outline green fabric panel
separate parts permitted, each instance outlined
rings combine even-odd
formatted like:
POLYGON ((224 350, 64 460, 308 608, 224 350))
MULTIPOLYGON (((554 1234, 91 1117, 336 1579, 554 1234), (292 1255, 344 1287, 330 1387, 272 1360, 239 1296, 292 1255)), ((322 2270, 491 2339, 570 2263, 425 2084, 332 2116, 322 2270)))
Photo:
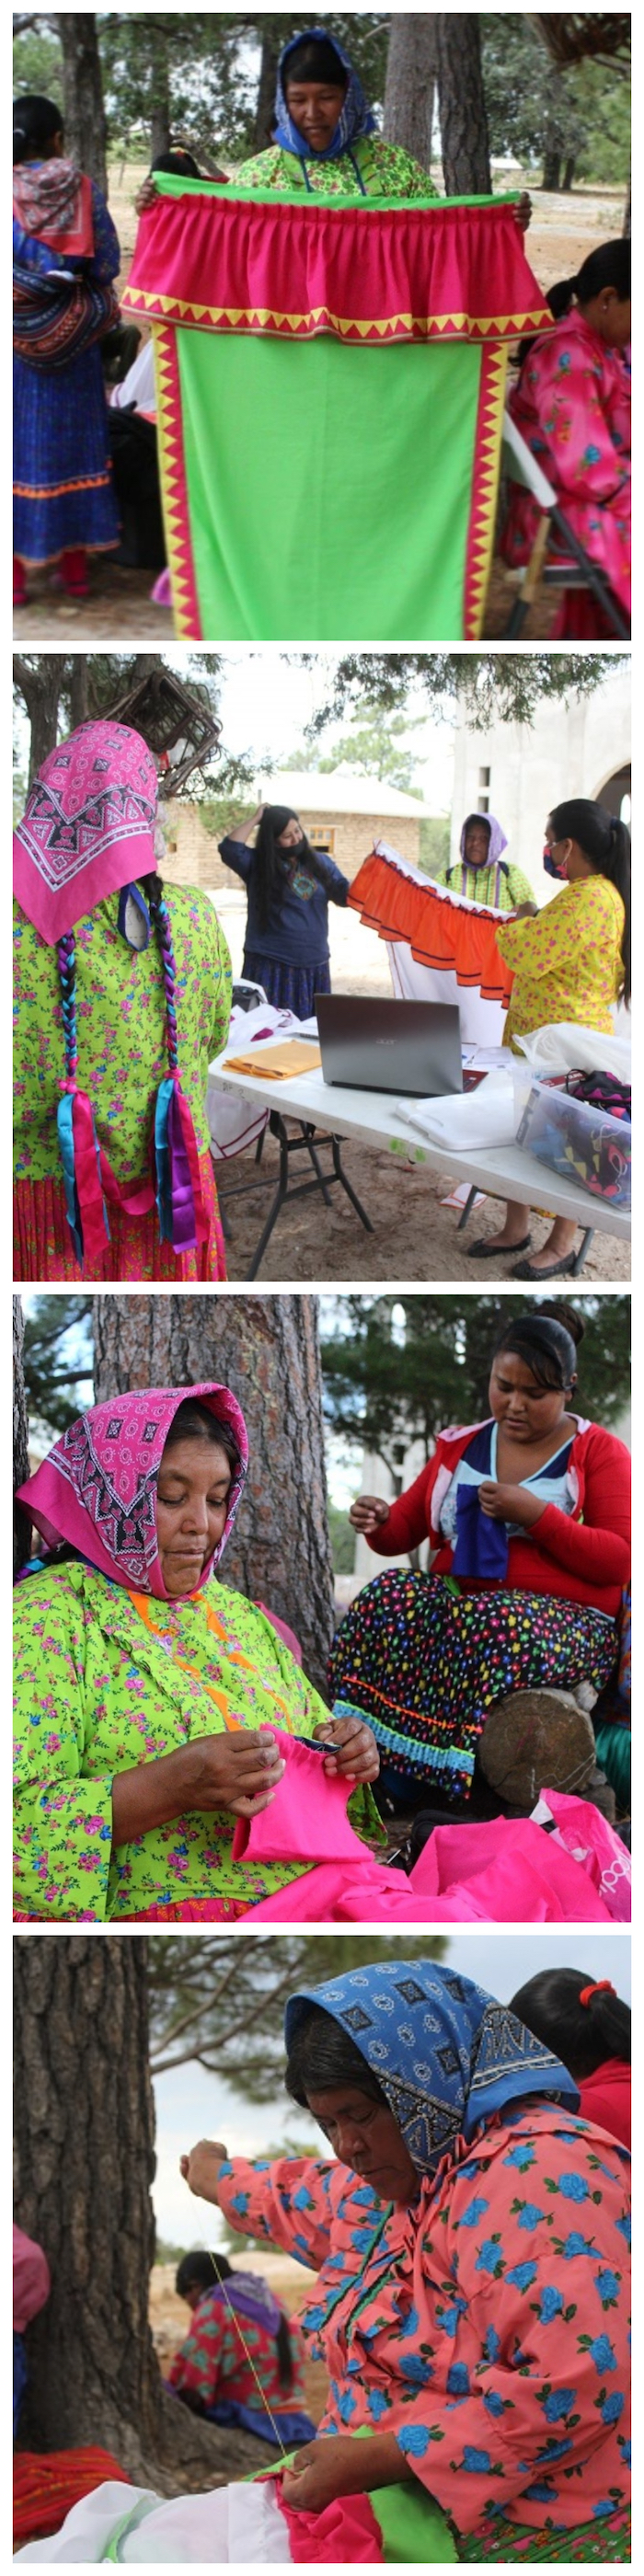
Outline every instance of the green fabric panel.
POLYGON ((202 637, 215 640, 390 641, 458 641, 463 635, 464 581, 481 363, 480 347, 459 344, 365 347, 343 344, 328 334, 296 346, 277 338, 180 330, 178 340, 190 520, 202 637))
MULTIPOLYGON (((248 201, 249 189, 240 171, 225 182, 209 182, 203 179, 197 180, 169 173, 155 173, 155 185, 161 195, 180 197, 187 194, 215 197, 220 199, 248 201)), ((428 193, 427 206, 443 214, 452 207, 482 207, 516 203, 517 188, 493 195, 474 195, 444 198, 428 193)), ((361 204, 372 205, 380 212, 391 207, 398 209, 406 204, 416 212, 419 200, 415 197, 406 199, 398 194, 383 194, 376 199, 358 199, 361 204)), ((355 208, 359 193, 355 185, 333 199, 334 205, 355 208)), ((302 205, 302 185, 296 185, 288 193, 280 191, 280 201, 302 205)), ((265 196, 271 197, 268 188, 265 196)))
POLYGON ((373 2491, 370 2498, 373 2510, 382 2532, 385 2562, 408 2564, 457 2563, 458 2553, 445 2516, 440 2507, 423 2490, 415 2479, 373 2491))

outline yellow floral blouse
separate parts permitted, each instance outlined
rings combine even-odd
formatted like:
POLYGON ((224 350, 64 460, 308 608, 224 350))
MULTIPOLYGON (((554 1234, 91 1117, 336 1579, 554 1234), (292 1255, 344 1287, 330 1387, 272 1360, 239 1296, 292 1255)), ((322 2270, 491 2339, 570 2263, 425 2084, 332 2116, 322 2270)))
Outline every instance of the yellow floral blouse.
POLYGON ((565 1020, 608 1032, 612 1029, 611 1005, 617 1000, 621 977, 621 942, 624 925, 624 905, 617 889, 603 876, 593 875, 568 884, 535 916, 500 924, 496 932, 497 948, 514 973, 514 984, 504 1030, 503 1044, 512 1047, 516 1036, 565 1020))

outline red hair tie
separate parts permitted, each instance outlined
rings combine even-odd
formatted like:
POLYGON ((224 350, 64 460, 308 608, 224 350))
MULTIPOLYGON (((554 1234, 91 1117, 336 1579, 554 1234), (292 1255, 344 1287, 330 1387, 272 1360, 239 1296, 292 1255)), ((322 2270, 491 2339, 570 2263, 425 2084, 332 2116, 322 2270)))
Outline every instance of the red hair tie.
POLYGON ((587 1986, 580 1991, 578 2001, 584 2006, 588 2005, 593 1995, 603 1992, 615 1995, 616 1991, 610 1980, 604 1980, 587 1986))

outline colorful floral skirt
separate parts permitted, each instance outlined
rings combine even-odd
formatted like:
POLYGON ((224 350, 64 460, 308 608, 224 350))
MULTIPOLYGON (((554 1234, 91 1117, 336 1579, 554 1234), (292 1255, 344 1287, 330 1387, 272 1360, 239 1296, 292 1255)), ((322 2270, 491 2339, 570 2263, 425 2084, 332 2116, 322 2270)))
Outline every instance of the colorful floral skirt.
MULTIPOLYGON (((108 1281, 164 1280, 173 1282, 226 1280, 225 1247, 211 1157, 209 1152, 198 1157, 204 1204, 209 1224, 208 1239, 194 1252, 176 1255, 171 1245, 160 1241, 156 1209, 138 1220, 111 1208, 110 1213, 111 1240, 97 1275, 108 1281)), ((18 1281, 82 1281, 84 1275, 76 1259, 68 1221, 62 1180, 51 1177, 40 1181, 16 1180, 13 1193, 13 1276, 18 1281)))
POLYGON ((631 2515, 628 2507, 609 2516, 567 2531, 548 2529, 538 2530, 508 2521, 504 2516, 491 2518, 467 2539, 459 2538, 458 2553, 461 2562, 544 2563, 631 2563, 631 2515))
POLYGON ((600 1612, 567 1600, 509 1590, 470 1594, 460 1591, 450 1578, 388 1569, 361 1591, 338 1631, 329 1658, 329 1698, 336 1714, 356 1708, 372 1727, 379 1746, 385 1786, 409 1783, 436 1788, 455 1802, 466 1799, 471 1788, 477 1743, 492 1705, 508 1693, 544 1686, 569 1689, 586 1679, 598 1692, 610 1675, 616 1652, 615 1623, 600 1612))
POLYGON ((296 1018, 303 1021, 314 1015, 316 993, 329 993, 331 989, 330 972, 328 958, 320 963, 308 966, 285 963, 263 956, 247 948, 244 953, 243 975, 262 985, 268 1002, 274 1007, 291 1011, 296 1018))

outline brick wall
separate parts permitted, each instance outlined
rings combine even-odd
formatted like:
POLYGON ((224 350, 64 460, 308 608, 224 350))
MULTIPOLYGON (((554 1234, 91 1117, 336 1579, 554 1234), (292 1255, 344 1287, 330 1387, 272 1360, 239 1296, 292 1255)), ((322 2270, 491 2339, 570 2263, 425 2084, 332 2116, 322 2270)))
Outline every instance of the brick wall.
MULTIPOLYGON (((167 842, 163 873, 168 882, 214 889, 223 885, 232 886, 235 878, 221 863, 215 837, 204 828, 198 805, 182 799, 169 800, 162 813, 167 842)), ((420 823, 415 817, 391 818, 376 810, 370 815, 339 814, 327 815, 322 807, 312 811, 301 810, 300 818, 305 830, 328 823, 334 836, 331 844, 335 861, 351 881, 377 838, 387 838, 413 865, 418 865, 420 853, 420 823)))

